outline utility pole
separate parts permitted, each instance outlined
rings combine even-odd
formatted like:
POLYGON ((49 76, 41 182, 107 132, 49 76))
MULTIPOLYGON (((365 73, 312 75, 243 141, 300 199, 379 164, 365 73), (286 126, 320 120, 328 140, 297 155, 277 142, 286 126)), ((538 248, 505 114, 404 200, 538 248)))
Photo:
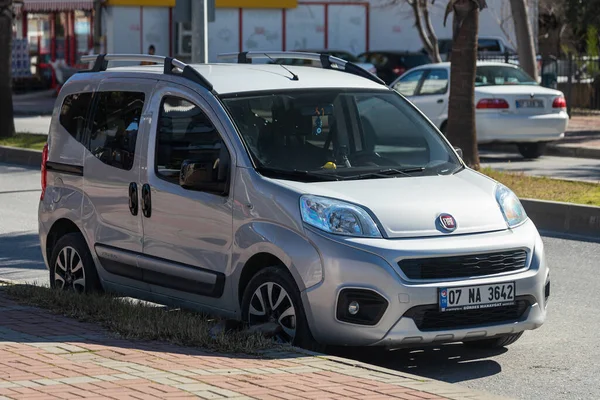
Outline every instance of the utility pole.
POLYGON ((533 33, 531 27, 531 22, 528 15, 527 5, 525 0, 510 0, 511 9, 517 41, 519 62, 521 67, 533 78, 537 80, 538 75, 537 70, 536 58, 533 33))
POLYGON ((207 0, 191 0, 192 44, 192 55, 191 57, 192 63, 208 63, 208 19, 207 0))

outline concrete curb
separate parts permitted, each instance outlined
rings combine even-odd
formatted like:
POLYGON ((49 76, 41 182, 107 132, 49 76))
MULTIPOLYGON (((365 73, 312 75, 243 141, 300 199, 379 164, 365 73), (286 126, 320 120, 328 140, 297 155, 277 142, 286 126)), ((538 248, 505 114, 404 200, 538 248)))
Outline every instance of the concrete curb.
POLYGON ((4 146, 0 146, 0 162, 16 164, 27 166, 36 167, 40 167, 42 159, 42 152, 38 150, 34 150, 17 148, 4 146))
MULTIPOLYGON (((552 156, 564 157, 581 158, 600 159, 600 148, 596 148, 581 146, 571 146, 563 143, 561 144, 549 144, 546 148, 545 155, 552 156)), ((482 150, 499 152, 514 153, 518 153, 516 145, 502 144, 498 144, 496 145, 481 145, 480 149, 482 150)), ((487 154, 480 154, 480 158, 485 158, 487 154)))
POLYGON ((600 238, 600 207, 589 206, 531 199, 520 199, 528 215, 539 230, 546 231, 555 232, 582 237, 600 238))
POLYGON ((565 157, 583 158, 600 159, 600 148, 584 147, 579 147, 563 145, 549 145, 546 150, 546 154, 549 155, 565 157))

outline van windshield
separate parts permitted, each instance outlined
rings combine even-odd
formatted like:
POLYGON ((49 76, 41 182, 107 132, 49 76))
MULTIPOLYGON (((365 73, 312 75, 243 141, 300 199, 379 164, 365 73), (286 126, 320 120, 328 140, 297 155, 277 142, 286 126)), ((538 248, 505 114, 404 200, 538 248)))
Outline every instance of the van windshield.
POLYGON ((283 179, 306 181, 343 180, 450 174, 462 169, 462 165, 448 144, 434 127, 404 99, 395 92, 382 90, 354 91, 339 89, 295 91, 230 95, 222 98, 260 174, 283 179))

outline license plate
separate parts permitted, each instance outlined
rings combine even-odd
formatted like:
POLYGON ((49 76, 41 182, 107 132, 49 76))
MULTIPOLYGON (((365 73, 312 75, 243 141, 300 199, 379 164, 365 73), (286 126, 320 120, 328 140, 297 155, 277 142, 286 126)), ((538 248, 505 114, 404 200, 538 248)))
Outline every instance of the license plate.
POLYGON ((516 104, 517 108, 543 108, 543 102, 542 100, 534 99, 531 100, 529 99, 525 100, 517 100, 516 104))
POLYGON ((503 306, 507 306, 515 304, 515 282, 497 284, 446 288, 439 288, 439 307, 441 312, 448 311, 468 310, 490 308, 503 306))

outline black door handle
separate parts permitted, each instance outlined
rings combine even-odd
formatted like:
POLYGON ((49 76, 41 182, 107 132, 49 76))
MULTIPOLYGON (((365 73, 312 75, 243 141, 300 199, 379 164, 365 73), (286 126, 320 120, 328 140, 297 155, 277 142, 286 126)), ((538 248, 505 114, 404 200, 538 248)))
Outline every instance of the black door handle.
POLYGON ((149 184, 144 184, 142 187, 141 193, 142 199, 142 211, 143 215, 147 218, 151 218, 151 192, 149 184))
POLYGON ((439 104, 443 103, 445 101, 442 99, 440 99, 436 102, 439 104))
POLYGON ((131 182, 129 186, 129 208, 132 215, 136 216, 138 213, 138 196, 137 185, 135 182, 131 182))

